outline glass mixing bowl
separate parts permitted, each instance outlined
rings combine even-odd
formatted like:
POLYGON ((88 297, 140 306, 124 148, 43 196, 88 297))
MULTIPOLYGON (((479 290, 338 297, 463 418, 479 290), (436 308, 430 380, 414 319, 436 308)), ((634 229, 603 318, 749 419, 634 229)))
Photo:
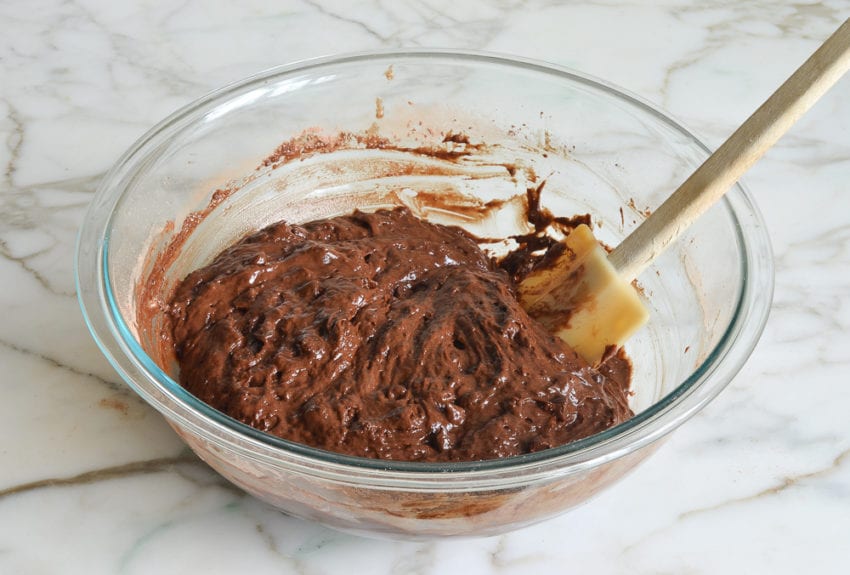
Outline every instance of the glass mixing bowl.
POLYGON ((176 112, 142 137, 103 179, 82 226, 76 253, 79 301, 96 342, 125 381, 159 412, 202 459, 234 484, 285 512, 355 533, 402 538, 496 534, 560 514, 616 481, 652 452, 660 439, 696 413, 728 384, 749 356, 763 329, 771 302, 773 274, 769 241, 760 214, 744 189, 738 186, 696 223, 639 278, 651 316, 649 324, 626 345, 634 364, 632 419, 591 437, 537 453, 496 460, 443 464, 375 460, 332 453, 283 440, 251 428, 202 403, 179 386, 173 353, 157 336, 164 322, 157 306, 181 278, 245 233, 280 219, 296 221, 403 203, 424 217, 464 225, 487 237, 509 235, 518 224, 516 214, 502 213, 482 224, 468 210, 497 198, 508 207, 530 187, 546 182, 542 203, 557 215, 593 214, 598 238, 614 246, 706 158, 709 150, 684 128, 649 104, 600 80, 547 64, 476 53, 407 51, 355 55, 309 61, 270 70, 219 90, 176 112))

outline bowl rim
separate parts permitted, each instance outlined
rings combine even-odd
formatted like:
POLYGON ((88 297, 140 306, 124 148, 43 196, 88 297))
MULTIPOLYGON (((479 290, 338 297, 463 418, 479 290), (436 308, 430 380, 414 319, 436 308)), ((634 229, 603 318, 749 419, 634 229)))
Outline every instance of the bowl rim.
POLYGON ((489 65, 544 74, 593 89, 637 109, 672 128, 708 155, 710 149, 682 124, 646 100, 607 81, 562 66, 532 59, 475 50, 426 49, 361 51, 309 59, 273 67, 212 91, 175 111, 142 135, 116 162, 101 181, 76 239, 75 278, 77 295, 86 324, 101 351, 128 385, 164 416, 217 445, 239 450, 244 456, 279 466, 285 466, 349 482, 362 475, 401 486, 412 480, 448 486, 464 478, 505 481, 505 476, 562 474, 596 466, 632 452, 666 435, 696 413, 725 388, 749 357, 764 328, 770 309, 774 284, 771 246, 762 217, 746 189, 738 182, 722 201, 734 225, 741 262, 741 283, 732 318, 717 343, 694 372, 668 394, 628 420, 589 437, 546 450, 501 459, 444 463, 380 460, 332 452, 289 441, 255 429, 207 405, 180 386, 145 353, 122 318, 111 288, 108 257, 114 210, 124 193, 113 184, 144 167, 143 159, 172 133, 239 95, 272 80, 325 67, 369 63, 384 60, 439 60, 454 64, 489 65))

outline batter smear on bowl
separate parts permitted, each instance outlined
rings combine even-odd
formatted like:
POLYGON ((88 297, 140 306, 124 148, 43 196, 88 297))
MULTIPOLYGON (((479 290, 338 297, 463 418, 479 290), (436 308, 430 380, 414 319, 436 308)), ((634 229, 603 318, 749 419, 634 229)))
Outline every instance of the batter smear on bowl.
POLYGON ((403 207, 318 220, 298 226, 280 222, 246 237, 220 254, 212 263, 188 275, 176 288, 169 307, 181 384, 206 403, 251 426, 292 441, 335 452, 381 459, 436 462, 485 460, 523 454, 557 446, 597 433, 632 416, 628 403, 630 365, 621 352, 595 370, 525 312, 516 299, 517 269, 506 272, 462 229, 422 221, 403 207))

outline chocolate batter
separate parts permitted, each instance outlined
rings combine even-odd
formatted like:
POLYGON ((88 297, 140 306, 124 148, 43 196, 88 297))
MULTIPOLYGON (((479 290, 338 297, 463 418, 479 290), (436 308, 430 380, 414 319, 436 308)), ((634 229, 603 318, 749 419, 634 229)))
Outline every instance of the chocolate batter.
POLYGON ((593 369, 522 310, 513 292, 517 271, 505 272, 480 249, 474 239, 460 229, 431 224, 400 208, 293 225, 279 222, 246 238, 220 254, 213 263, 189 275, 176 289, 169 308, 182 385, 205 402, 247 424, 292 441, 332 451, 374 458, 416 461, 466 461, 507 457, 557 446, 601 431, 632 416, 627 403, 629 366, 622 353, 601 371, 593 369))

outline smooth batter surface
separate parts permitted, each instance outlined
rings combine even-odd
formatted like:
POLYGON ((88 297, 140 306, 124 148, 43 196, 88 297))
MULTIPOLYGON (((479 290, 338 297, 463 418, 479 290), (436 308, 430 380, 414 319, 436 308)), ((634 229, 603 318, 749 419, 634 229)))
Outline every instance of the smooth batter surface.
POLYGON ((462 230, 426 223, 402 208, 368 214, 362 213, 300 225, 276 224, 250 236, 220 254, 212 264, 189 275, 177 288, 170 305, 174 339, 183 385, 203 401, 245 423, 287 439, 331 451, 376 458, 417 461, 466 461, 504 457, 545 449, 596 433, 632 416, 627 404, 628 364, 624 361, 606 377, 592 368, 526 314, 515 299, 512 280, 462 230))

